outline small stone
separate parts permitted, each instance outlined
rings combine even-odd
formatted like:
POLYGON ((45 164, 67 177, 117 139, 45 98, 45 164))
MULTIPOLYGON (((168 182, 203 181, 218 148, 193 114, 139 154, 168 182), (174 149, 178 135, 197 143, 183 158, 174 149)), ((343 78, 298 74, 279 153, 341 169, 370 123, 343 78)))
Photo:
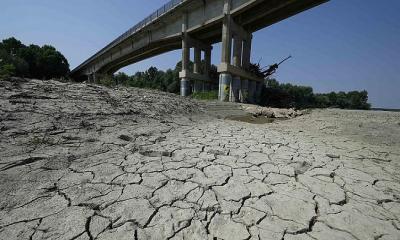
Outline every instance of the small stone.
POLYGON ((125 135, 120 135, 119 138, 120 139, 128 142, 132 141, 132 137, 125 135))
POLYGON ((327 157, 335 159, 337 159, 341 157, 339 155, 331 154, 326 154, 327 157))

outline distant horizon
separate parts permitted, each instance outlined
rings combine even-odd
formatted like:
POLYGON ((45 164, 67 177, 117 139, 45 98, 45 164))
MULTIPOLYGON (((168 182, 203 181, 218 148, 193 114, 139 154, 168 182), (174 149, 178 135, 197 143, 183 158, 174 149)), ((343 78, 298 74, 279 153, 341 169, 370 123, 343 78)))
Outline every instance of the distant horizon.
MULTIPOLYGON (((289 55, 295 57, 280 68, 275 78, 280 82, 313 87, 315 93, 322 93, 344 91, 360 91, 365 89, 369 94, 369 100, 373 108, 400 109, 400 61, 395 60, 400 50, 400 16, 396 13, 400 12, 400 1, 388 0, 383 4, 370 0, 353 0, 344 2, 332 1, 305 12, 255 33, 253 38, 252 61, 256 63, 260 60, 262 67, 277 62, 289 55)), ((54 46, 67 58, 72 70, 106 45, 167 1, 159 0, 150 1, 139 0, 134 3, 127 3, 122 0, 116 0, 111 3, 105 0, 57 2, 46 0, 38 2, 25 2, 21 0, 5 0, 3 13, 0 17, 0 21, 9 23, 1 26, 0 39, 15 37, 26 45, 32 44, 41 45, 48 44, 54 46), (76 9, 76 3, 81 6, 76 9)), ((144 71, 153 66, 161 70, 172 68, 180 61, 181 52, 176 50, 123 68, 119 70, 130 75, 138 71, 144 71)), ((218 65, 220 56, 220 44, 215 44, 211 63, 218 65)))

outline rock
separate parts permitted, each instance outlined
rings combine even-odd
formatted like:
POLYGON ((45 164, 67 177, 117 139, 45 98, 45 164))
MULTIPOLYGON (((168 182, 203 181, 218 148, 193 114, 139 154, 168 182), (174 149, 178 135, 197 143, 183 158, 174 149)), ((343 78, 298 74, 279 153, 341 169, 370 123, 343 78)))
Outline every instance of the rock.
POLYGON ((243 240, 247 239, 250 235, 245 226, 242 224, 237 223, 233 221, 227 216, 226 216, 218 214, 212 219, 209 229, 210 227, 210 234, 214 237, 219 238, 217 239, 236 240, 243 240))
POLYGON ((120 139, 128 142, 132 141, 132 137, 125 135, 120 135, 119 138, 120 139))
POLYGON ((335 159, 337 159, 341 157, 339 155, 331 154, 326 154, 327 157, 335 159))
POLYGON ((268 118, 278 118, 285 119, 294 118, 302 115, 305 113, 302 111, 296 110, 292 108, 288 109, 282 109, 276 108, 264 107, 249 105, 250 106, 245 106, 243 107, 245 111, 257 117, 262 116, 264 116, 268 118))

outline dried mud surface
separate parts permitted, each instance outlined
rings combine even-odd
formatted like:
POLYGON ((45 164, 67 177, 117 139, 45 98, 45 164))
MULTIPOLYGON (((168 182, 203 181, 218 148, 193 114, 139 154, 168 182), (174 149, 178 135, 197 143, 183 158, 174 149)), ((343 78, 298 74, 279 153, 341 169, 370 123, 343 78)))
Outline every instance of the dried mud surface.
POLYGON ((82 240, 131 239, 250 239, 305 240, 317 239, 382 240, 400 240, 400 113, 332 110, 315 110, 310 114, 293 119, 265 124, 254 124, 217 118, 210 112, 207 103, 193 101, 170 94, 138 89, 112 89, 91 85, 19 79, 0 83, 0 239, 77 239, 82 240))

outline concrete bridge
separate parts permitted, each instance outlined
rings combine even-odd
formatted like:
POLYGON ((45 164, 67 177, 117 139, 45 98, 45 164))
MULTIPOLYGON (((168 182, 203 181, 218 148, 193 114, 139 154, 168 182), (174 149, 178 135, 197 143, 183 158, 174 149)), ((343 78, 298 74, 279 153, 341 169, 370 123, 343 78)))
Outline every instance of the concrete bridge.
POLYGON ((219 78, 219 100, 237 102, 255 102, 260 94, 262 79, 249 72, 252 37, 252 33, 306 10, 328 1, 329 0, 172 0, 148 17, 130 29, 72 71, 70 76, 77 80, 84 80, 95 81, 99 76, 114 73, 123 67, 172 50, 182 49, 182 70, 179 75, 181 79, 181 96, 188 96, 192 92, 208 90, 214 84, 209 77, 209 72, 211 64, 212 44, 222 42, 221 62, 218 66, 219 78), (194 65, 193 71, 189 70, 190 48, 194 49, 193 61, 194 65))

